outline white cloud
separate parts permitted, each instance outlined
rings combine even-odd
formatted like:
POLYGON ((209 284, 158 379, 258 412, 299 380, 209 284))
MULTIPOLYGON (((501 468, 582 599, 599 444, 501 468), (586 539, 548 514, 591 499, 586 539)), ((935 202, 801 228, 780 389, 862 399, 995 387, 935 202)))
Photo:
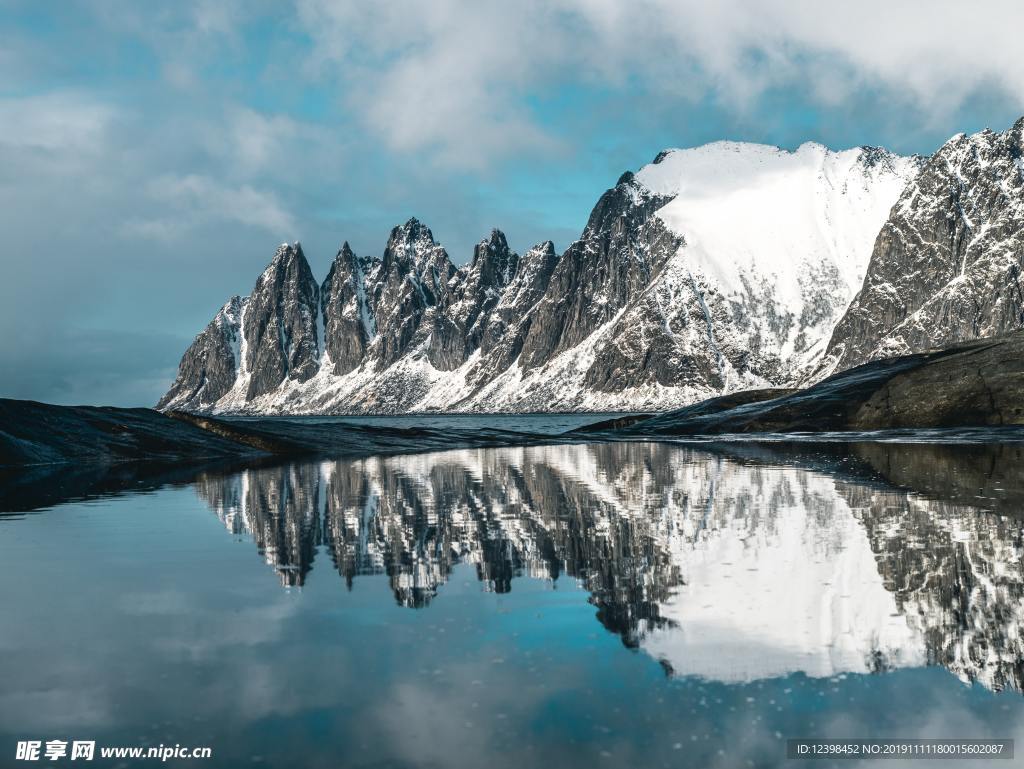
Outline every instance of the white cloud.
POLYGON ((452 0, 437 0, 427 8, 411 3, 354 4, 299 0, 300 16, 316 43, 311 64, 314 72, 336 67, 345 81, 348 99, 371 129, 393 149, 408 152, 429 150, 433 158, 446 167, 481 168, 494 157, 514 154, 525 149, 546 151, 558 147, 558 141, 538 127, 524 102, 565 56, 557 47, 559 30, 552 16, 558 10, 538 2, 508 3, 465 3, 452 0))
POLYGON ((310 71, 334 73, 346 84, 350 103, 393 150, 430 152, 442 164, 478 168, 497 155, 559 146, 556 136, 548 134, 526 98, 565 81, 617 85, 635 83, 667 98, 695 98, 708 93, 743 113, 769 88, 793 86, 806 90, 824 105, 836 104, 858 89, 880 89, 934 122, 950 114, 976 92, 996 92, 1024 106, 1024 69, 1019 52, 1019 28, 1024 15, 1017 2, 994 0, 966 7, 957 0, 866 0, 856 3, 823 3, 812 0, 561 0, 509 3, 436 0, 427 6, 408 0, 372 4, 326 0, 296 0, 301 21, 315 42, 310 71))
POLYGON ((152 218, 140 218, 129 220, 122 229, 123 234, 161 240, 167 240, 188 232, 198 225, 211 221, 232 222, 262 229, 275 235, 278 240, 294 238, 296 230, 295 218, 272 193, 258 190, 247 184, 235 187, 226 185, 206 175, 163 175, 147 184, 147 194, 153 200, 171 209, 171 214, 152 218))
POLYGON ((228 104, 217 118, 204 120, 194 129, 212 162, 225 168, 233 177, 247 179, 268 172, 279 177, 294 174, 299 166, 308 165, 320 170, 324 170, 324 164, 339 156, 346 145, 344 138, 336 128, 332 130, 296 119, 286 114, 260 112, 247 107, 228 104))
POLYGON ((282 115, 267 116, 250 109, 242 108, 236 113, 232 121, 231 130, 234 151, 239 161, 245 168, 254 169, 263 167, 276 155, 280 155, 282 145, 300 133, 300 127, 294 120, 282 115))
POLYGON ((112 106, 94 101, 82 95, 68 92, 58 92, 24 97, 0 98, 0 145, 19 150, 41 150, 51 152, 85 152, 102 150, 111 123, 118 114, 112 106))

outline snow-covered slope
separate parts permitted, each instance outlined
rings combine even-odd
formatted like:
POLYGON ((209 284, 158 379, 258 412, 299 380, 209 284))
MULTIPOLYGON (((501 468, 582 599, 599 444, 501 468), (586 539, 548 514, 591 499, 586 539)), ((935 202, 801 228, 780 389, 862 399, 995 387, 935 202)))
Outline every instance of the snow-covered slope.
POLYGON ((636 174, 626 173, 597 203, 581 236, 559 256, 549 242, 516 255, 497 230, 477 246, 470 264, 457 268, 426 226, 414 219, 393 230, 382 258, 356 256, 345 243, 322 286, 313 292, 305 259, 299 247, 281 248, 246 305, 239 346, 248 352, 219 362, 216 388, 205 381, 211 345, 201 336, 183 358, 179 376, 159 407, 218 412, 307 413, 439 410, 508 411, 665 409, 735 389, 786 384, 804 375, 818 360, 835 323, 862 282, 875 235, 919 163, 872 147, 837 152, 809 143, 792 152, 762 145, 721 142, 694 149, 665 151, 636 174), (237 382, 225 388, 225 369, 237 371, 237 382))
POLYGON ((687 240, 683 255, 688 269, 729 303, 736 314, 750 320, 754 334, 796 369, 814 356, 862 282, 875 239, 892 206, 917 169, 920 162, 872 147, 833 152, 819 144, 807 143, 791 153, 770 146, 721 142, 690 150, 675 151, 636 174, 637 181, 652 192, 673 198, 657 214, 670 228, 687 240))

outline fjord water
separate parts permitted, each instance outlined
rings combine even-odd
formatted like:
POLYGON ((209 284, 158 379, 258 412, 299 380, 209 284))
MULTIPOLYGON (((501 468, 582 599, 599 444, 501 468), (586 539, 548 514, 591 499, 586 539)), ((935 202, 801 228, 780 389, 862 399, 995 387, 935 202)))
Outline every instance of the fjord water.
POLYGON ((1021 445, 686 446, 637 442, 450 451, 398 457, 197 471, 168 483, 124 480, 119 494, 38 506, 26 502, 0 519, 0 750, 12 761, 17 739, 96 740, 98 745, 211 745, 214 759, 180 765, 316 767, 783 766, 787 737, 1024 737, 1024 531, 1021 445))
POLYGON ((470 413, 431 413, 384 415, 321 415, 270 417, 264 415, 220 417, 227 420, 242 423, 257 421, 262 422, 278 420, 301 424, 327 424, 343 426, 347 424, 382 427, 474 430, 484 428, 541 435, 555 435, 609 419, 619 418, 636 412, 567 412, 563 413, 496 414, 483 415, 470 413))

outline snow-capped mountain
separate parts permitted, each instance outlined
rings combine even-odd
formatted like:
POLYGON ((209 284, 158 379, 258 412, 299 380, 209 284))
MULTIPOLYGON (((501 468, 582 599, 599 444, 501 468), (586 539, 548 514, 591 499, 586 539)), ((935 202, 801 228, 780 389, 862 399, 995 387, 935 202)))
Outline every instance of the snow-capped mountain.
POLYGON ((863 286, 835 330, 818 375, 857 365, 866 361, 1001 334, 1024 326, 1024 117, 1003 134, 988 130, 972 135, 955 135, 929 159, 901 196, 878 235, 863 286))
POLYGON ((834 326, 863 281, 875 236, 921 161, 869 147, 836 152, 809 142, 793 152, 761 145, 721 142, 694 149, 665 151, 636 174, 627 173, 599 199, 580 238, 559 255, 548 241, 518 256, 496 229, 475 248, 471 263, 457 268, 426 226, 414 218, 393 230, 381 258, 355 255, 346 243, 339 251, 323 285, 316 287, 299 245, 281 247, 248 299, 233 297, 185 353, 175 382, 159 408, 247 413, 401 412, 423 410, 504 411, 660 409, 686 404, 725 391, 793 382, 817 366, 834 326))

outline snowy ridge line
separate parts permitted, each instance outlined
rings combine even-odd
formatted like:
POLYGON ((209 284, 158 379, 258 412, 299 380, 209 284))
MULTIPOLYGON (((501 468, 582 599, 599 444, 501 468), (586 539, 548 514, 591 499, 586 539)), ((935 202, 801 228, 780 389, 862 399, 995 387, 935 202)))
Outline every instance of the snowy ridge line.
POLYGON ((426 226, 414 218, 393 229, 382 257, 359 257, 344 243, 322 285, 314 282, 300 244, 282 245, 238 313, 210 323, 184 355, 175 382, 157 407, 217 414, 278 414, 460 412, 647 411, 678 407, 738 389, 788 385, 808 375, 820 362, 833 329, 863 281, 877 233, 921 161, 870 147, 836 152, 810 142, 792 152, 757 144, 720 142, 693 149, 667 151, 601 195, 580 238, 559 255, 549 241, 518 255, 496 229, 476 246, 471 263, 457 268, 426 226))

